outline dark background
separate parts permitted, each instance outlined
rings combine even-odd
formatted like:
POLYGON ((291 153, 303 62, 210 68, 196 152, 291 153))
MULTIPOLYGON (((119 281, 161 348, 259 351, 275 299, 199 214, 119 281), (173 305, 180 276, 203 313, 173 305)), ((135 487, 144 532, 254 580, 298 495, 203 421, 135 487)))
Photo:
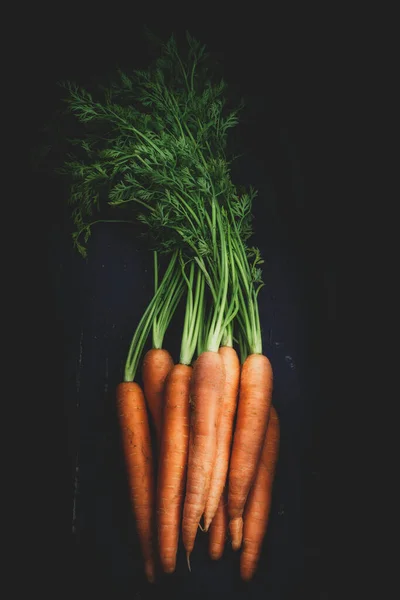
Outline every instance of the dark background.
MULTIPOLYGON (((113 10, 112 6, 88 15, 72 8, 45 22, 37 12, 32 18, 35 26, 25 64, 31 92, 26 113, 31 149, 44 139, 38 131, 60 105, 59 79, 72 79, 82 83, 120 66, 137 67, 147 64, 142 24, 165 37, 174 32, 180 37, 186 28, 217 56, 227 81, 246 104, 242 122, 235 133, 235 142, 245 153, 234 168, 235 181, 253 185, 260 191, 255 206, 255 239, 266 259, 264 274, 266 285, 260 297, 264 350, 272 362, 275 375, 274 401, 281 419, 282 441, 271 520, 259 570, 251 586, 241 585, 237 575, 238 557, 228 550, 219 565, 207 560, 206 545, 200 534, 190 576, 180 557, 176 576, 161 579, 152 592, 158 598, 170 588, 172 597, 210 597, 292 599, 300 597, 330 599, 333 580, 325 559, 330 541, 330 506, 321 490, 328 473, 324 444, 327 416, 334 402, 330 368, 335 326, 336 216, 331 197, 338 121, 336 106, 340 43, 326 14, 283 13, 220 14, 206 11, 204 6, 160 12, 158 7, 113 10)), ((46 377, 56 391, 43 396, 52 455, 48 462, 48 500, 46 513, 50 531, 48 569, 41 573, 48 586, 59 585, 74 598, 108 593, 113 597, 145 598, 150 593, 143 581, 127 501, 113 405, 113 390, 120 379, 129 338, 151 295, 151 263, 148 256, 138 251, 128 226, 105 225, 93 230, 87 263, 72 250, 68 214, 63 201, 62 183, 54 175, 32 172, 32 196, 39 199, 37 212, 43 230, 46 291, 40 301, 42 310, 41 337, 47 348, 46 377)))

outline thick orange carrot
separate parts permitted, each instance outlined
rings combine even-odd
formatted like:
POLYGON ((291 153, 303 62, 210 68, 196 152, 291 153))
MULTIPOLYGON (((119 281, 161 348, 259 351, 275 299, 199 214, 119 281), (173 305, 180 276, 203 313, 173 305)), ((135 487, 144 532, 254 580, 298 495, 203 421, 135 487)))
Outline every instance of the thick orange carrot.
POLYGON ((190 389, 190 402, 191 406, 189 448, 187 479, 182 524, 182 536, 189 566, 189 556, 192 551, 199 523, 204 510, 210 484, 212 471, 216 454, 217 427, 222 401, 222 396, 225 378, 224 364, 221 355, 217 352, 207 351, 200 354, 194 365, 190 389))
POLYGON ((156 434, 158 447, 160 443, 162 423, 163 405, 163 397, 165 380, 173 365, 173 360, 169 352, 163 349, 157 349, 153 348, 147 352, 143 360, 142 372, 144 393, 154 426, 156 434))
POLYGON ((227 535, 228 525, 227 498, 227 493, 225 492, 221 495, 218 507, 209 529, 209 551, 210 557, 214 560, 220 559, 223 555, 225 543, 227 535))
POLYGON ((154 509, 154 491, 153 464, 150 433, 146 406, 143 392, 138 384, 125 382, 118 385, 116 394, 119 418, 131 501, 141 550, 145 565, 145 572, 148 580, 153 582, 155 577, 155 563, 153 543, 154 509))
POLYGON ((273 405, 270 411, 270 416, 262 453, 255 480, 249 494, 244 513, 243 540, 243 547, 240 559, 240 571, 242 579, 249 580, 253 577, 259 560, 262 544, 267 528, 271 504, 273 482, 279 450, 280 430, 278 417, 273 405))
POLYGON ((261 354, 251 354, 246 359, 242 367, 240 384, 238 408, 229 472, 228 511, 230 520, 229 525, 230 534, 232 539, 232 547, 235 551, 241 547, 243 523, 242 517, 247 497, 256 474, 257 467, 259 460, 267 427, 272 395, 273 379, 272 369, 268 358, 261 354))
POLYGON ((236 351, 233 347, 223 346, 218 350, 223 360, 225 369, 225 381, 221 412, 217 432, 217 452, 211 480, 209 493, 204 513, 204 522, 205 530, 207 531, 218 507, 219 501, 226 483, 233 432, 233 424, 236 411, 240 374, 240 362, 236 351))
POLYGON ((157 517, 158 543, 161 566, 164 572, 170 573, 175 570, 182 508, 184 495, 189 441, 189 392, 192 367, 177 363, 170 372, 166 380, 163 420, 159 461, 157 497, 157 517))

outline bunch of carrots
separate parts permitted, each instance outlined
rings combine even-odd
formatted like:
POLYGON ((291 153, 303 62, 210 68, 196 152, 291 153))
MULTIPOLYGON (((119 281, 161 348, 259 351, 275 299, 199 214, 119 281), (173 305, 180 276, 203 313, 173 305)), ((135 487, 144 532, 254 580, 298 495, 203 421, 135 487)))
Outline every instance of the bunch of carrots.
POLYGON ((226 156, 228 130, 238 124, 237 110, 227 110, 224 81, 211 81, 204 47, 187 33, 187 52, 181 53, 173 36, 166 42, 160 42, 160 55, 147 71, 136 71, 131 75, 118 71, 118 81, 93 93, 66 82, 68 111, 83 127, 83 134, 73 141, 75 153, 69 155, 61 170, 71 179, 70 198, 75 226, 74 242, 83 255, 92 225, 100 221, 127 221, 139 225, 154 248, 154 294, 135 331, 128 351, 123 380, 117 388, 118 413, 133 511, 148 581, 154 581, 158 561, 164 573, 174 572, 180 536, 186 552, 188 567, 199 528, 209 533, 209 552, 212 559, 221 558, 228 535, 234 550, 240 550, 240 571, 243 579, 250 580, 256 570, 269 517, 273 482, 279 447, 279 420, 272 401, 273 375, 270 362, 262 351, 262 339, 257 296, 263 284, 259 265, 263 262, 258 249, 247 244, 252 232, 252 204, 256 194, 252 189, 240 194, 230 178, 230 163, 226 156), (162 342, 177 309, 183 310, 180 358, 176 363, 162 342), (93 214, 111 207, 120 212, 119 219, 99 218, 93 214), (141 367, 142 385, 136 380, 141 367), (152 348, 144 353, 150 337, 152 348))

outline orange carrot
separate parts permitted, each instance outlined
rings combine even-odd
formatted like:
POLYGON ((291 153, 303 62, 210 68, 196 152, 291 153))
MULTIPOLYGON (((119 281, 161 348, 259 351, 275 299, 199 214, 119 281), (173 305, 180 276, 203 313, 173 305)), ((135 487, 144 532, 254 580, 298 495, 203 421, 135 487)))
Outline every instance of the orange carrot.
POLYGON ((173 365, 173 360, 169 352, 163 349, 153 348, 147 352, 143 360, 142 372, 144 393, 146 400, 152 419, 156 434, 158 448, 160 443, 161 435, 163 408, 163 397, 165 380, 173 365))
POLYGON ((219 501, 226 483, 233 432, 233 423, 236 410, 239 384, 240 374, 240 363, 236 350, 228 346, 222 346, 219 351, 224 363, 226 375, 221 412, 217 433, 217 452, 211 480, 209 493, 204 513, 204 522, 205 530, 207 531, 218 507, 219 501))
POLYGON ((171 573, 175 570, 182 507, 183 503, 189 441, 189 392, 192 367, 177 363, 170 372, 166 380, 165 391, 165 396, 158 476, 157 503, 157 521, 159 553, 161 565, 164 572, 171 573))
POLYGON ((227 535, 228 525, 227 498, 227 495, 225 492, 221 495, 217 510, 211 524, 209 531, 209 551, 210 557, 214 560, 220 559, 223 555, 225 543, 227 535))
POLYGON ((256 477, 248 497, 244 514, 243 541, 243 549, 240 558, 240 572, 242 579, 248 581, 253 577, 259 560, 263 539, 267 529, 270 510, 275 469, 278 458, 280 434, 279 420, 275 408, 271 406, 269 421, 260 461, 258 467, 256 477))
POLYGON ((153 464, 150 433, 144 396, 140 386, 136 383, 123 382, 117 388, 117 398, 118 414, 120 425, 131 501, 141 550, 145 565, 145 572, 148 580, 153 583, 155 576, 155 562, 153 544, 154 507, 154 491, 153 464))
POLYGON ((218 352, 204 351, 197 359, 194 365, 191 382, 190 397, 191 408, 190 423, 189 451, 186 490, 182 524, 182 534, 183 542, 187 555, 188 565, 190 569, 189 557, 192 551, 199 523, 205 507, 216 453, 217 428, 221 405, 225 376, 224 364, 221 356, 218 352))
POLYGON ((240 548, 243 530, 243 513, 247 497, 256 474, 257 467, 261 453, 267 427, 272 395, 273 377, 271 365, 267 357, 261 354, 251 354, 246 359, 242 367, 237 415, 229 472, 228 511, 230 520, 229 525, 230 534, 232 539, 232 547, 235 551, 240 548))

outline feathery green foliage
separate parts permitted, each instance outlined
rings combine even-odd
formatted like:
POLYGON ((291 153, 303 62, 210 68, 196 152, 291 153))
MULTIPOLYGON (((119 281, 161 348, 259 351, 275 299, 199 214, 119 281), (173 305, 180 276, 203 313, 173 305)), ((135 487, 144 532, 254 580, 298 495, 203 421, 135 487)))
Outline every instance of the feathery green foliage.
POLYGON ((238 196, 230 178, 229 165, 225 153, 228 130, 237 124, 237 110, 228 112, 224 95, 225 85, 223 81, 213 82, 207 76, 205 48, 188 35, 188 51, 185 59, 179 55, 175 38, 171 37, 162 47, 162 54, 147 71, 135 71, 129 75, 119 71, 119 78, 108 88, 99 90, 96 96, 70 82, 62 84, 68 93, 66 100, 69 110, 82 125, 82 139, 74 140, 74 151, 59 171, 71 178, 70 200, 75 226, 74 241, 81 253, 85 253, 84 246, 88 239, 93 218, 105 202, 115 207, 131 205, 136 216, 148 229, 158 250, 168 252, 175 248, 190 245, 194 252, 204 256, 210 249, 210 224, 208 220, 208 207, 213 198, 223 202, 231 201, 244 240, 251 235, 251 197, 247 194, 238 196))
POLYGON ((195 314, 203 314, 206 301, 210 312, 206 321, 207 331, 200 331, 196 341, 198 348, 218 349, 224 335, 231 339, 233 321, 236 317, 251 351, 261 351, 261 334, 258 316, 257 295, 263 283, 259 265, 263 263, 258 249, 246 245, 252 234, 252 204, 257 194, 253 189, 240 193, 231 180, 230 162, 226 154, 228 133, 238 122, 239 108, 232 110, 227 107, 225 82, 210 76, 206 48, 188 34, 186 52, 179 52, 174 35, 160 44, 160 53, 148 69, 127 73, 119 70, 116 79, 107 87, 102 86, 90 92, 70 82, 65 82, 67 108, 81 126, 82 134, 71 141, 71 151, 60 172, 69 177, 70 185, 69 197, 75 229, 73 236, 76 247, 84 256, 92 225, 98 222, 107 206, 141 224, 159 253, 179 253, 183 261, 189 262, 194 260, 208 288, 211 300, 201 292, 203 304, 195 314))

